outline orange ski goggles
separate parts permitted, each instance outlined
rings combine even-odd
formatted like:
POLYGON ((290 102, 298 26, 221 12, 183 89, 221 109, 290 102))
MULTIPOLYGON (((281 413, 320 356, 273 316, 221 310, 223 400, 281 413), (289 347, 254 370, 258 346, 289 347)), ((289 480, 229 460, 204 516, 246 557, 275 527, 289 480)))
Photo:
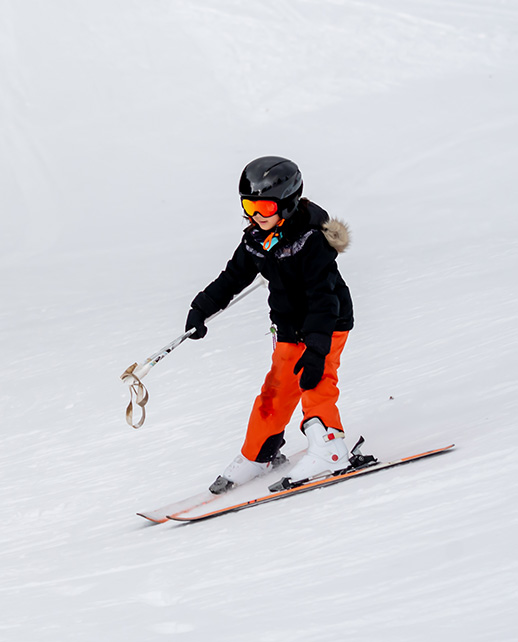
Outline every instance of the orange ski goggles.
POLYGON ((275 201, 269 200, 257 200, 241 199, 242 205, 245 212, 248 217, 253 218, 258 213, 265 218, 271 217, 278 213, 278 205, 275 201))

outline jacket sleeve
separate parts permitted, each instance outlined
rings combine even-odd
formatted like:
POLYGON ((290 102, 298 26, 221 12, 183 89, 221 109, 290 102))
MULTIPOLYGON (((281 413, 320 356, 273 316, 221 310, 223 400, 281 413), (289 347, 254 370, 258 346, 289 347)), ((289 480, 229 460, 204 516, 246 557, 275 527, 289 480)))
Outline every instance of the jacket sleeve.
POLYGON ((195 297, 191 306, 200 310, 208 317, 227 307, 233 298, 249 285, 253 282, 259 271, 245 245, 242 241, 224 269, 217 278, 195 297))
POLYGON ((338 268, 336 262, 337 252, 329 246, 321 232, 312 235, 305 247, 302 259, 302 270, 307 301, 307 312, 302 329, 305 345, 323 355, 327 355, 330 350, 332 337, 340 311, 339 296, 334 292, 338 276, 338 268))

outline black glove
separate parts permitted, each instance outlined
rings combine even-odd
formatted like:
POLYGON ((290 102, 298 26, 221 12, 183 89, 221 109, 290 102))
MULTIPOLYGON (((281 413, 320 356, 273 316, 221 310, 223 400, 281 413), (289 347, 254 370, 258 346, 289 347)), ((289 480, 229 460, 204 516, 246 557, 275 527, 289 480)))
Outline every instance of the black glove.
POLYGON ((207 334, 208 330, 205 324, 205 321, 221 309, 205 291, 201 291, 194 299, 191 304, 191 308, 187 317, 185 329, 186 332, 195 327, 196 332, 192 334, 190 338, 195 339, 201 339, 207 334))
POLYGON ((300 380, 300 387, 305 390, 309 390, 315 388, 321 380, 324 373, 325 365, 325 356, 315 351, 308 347, 306 349, 301 357, 296 364, 294 370, 294 374, 297 375, 302 369, 302 374, 300 380))
POLYGON ((296 375, 303 370, 300 380, 300 387, 305 390, 309 390, 315 388, 321 380, 325 369, 325 359, 331 348, 331 336, 321 333, 313 332, 307 334, 304 339, 306 350, 295 366, 294 371, 296 375))
POLYGON ((200 309, 196 307, 192 307, 189 312, 187 318, 185 328, 186 332, 195 327, 196 331, 189 337, 192 339, 199 339, 203 338, 207 334, 208 330, 205 324, 205 321, 207 317, 200 309))

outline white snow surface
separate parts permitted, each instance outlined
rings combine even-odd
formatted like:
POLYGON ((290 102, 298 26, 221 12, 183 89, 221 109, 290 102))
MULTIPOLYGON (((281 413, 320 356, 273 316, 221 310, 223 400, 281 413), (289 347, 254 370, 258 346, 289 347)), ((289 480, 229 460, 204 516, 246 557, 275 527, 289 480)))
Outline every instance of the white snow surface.
MULTIPOLYGON (((284 642, 360 640, 364 642, 518 641, 517 507, 518 311, 518 4, 517 0, 93 0, 0 0, 0 171, 2 340, 0 468, 0 641, 5 642, 157 642, 163 640, 284 642), (181 334, 190 300, 224 268, 243 231, 236 184, 244 164, 266 153, 292 157, 303 170, 307 196, 350 225, 353 244, 338 260, 355 302, 356 324, 342 358, 340 407, 350 445, 363 433, 368 451, 385 460, 454 442, 457 448, 446 455, 202 523, 149 525, 135 514, 203 490, 239 451, 250 409, 269 365, 271 350, 266 293, 261 288, 214 320, 204 341, 187 341, 148 374, 148 422, 138 431, 124 421, 127 393, 119 374, 181 334)), ((287 454, 304 447, 298 410, 287 430, 287 454)))

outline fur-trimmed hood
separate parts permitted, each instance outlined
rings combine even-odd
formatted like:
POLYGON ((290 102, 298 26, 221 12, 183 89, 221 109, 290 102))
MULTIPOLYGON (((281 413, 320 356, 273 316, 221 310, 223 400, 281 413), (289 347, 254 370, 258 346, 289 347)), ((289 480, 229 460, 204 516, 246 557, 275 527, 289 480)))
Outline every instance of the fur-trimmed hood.
MULTIPOLYGON (((329 245, 339 253, 343 253, 348 247, 350 243, 350 233, 347 224, 335 218, 330 218, 329 214, 320 206, 306 198, 301 198, 299 204, 297 215, 288 221, 289 227, 294 230, 294 239, 307 225, 311 228, 323 230, 322 231, 329 245)), ((286 236, 290 237, 290 230, 286 229, 286 236)))
POLYGON ((348 225, 337 219, 333 218, 322 225, 322 230, 329 245, 339 253, 343 253, 348 247, 350 243, 350 237, 348 225))

